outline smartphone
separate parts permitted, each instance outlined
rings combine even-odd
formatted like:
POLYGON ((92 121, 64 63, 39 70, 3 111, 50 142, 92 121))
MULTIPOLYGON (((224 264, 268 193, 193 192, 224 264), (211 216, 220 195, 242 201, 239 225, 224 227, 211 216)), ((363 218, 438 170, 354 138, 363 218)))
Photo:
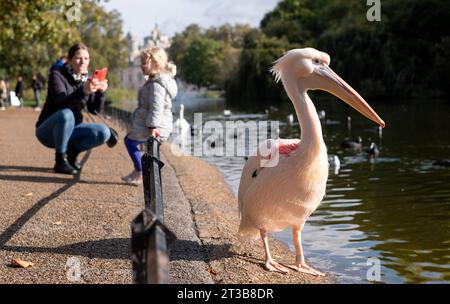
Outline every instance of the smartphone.
POLYGON ((105 68, 98 70, 95 71, 92 78, 94 79, 98 79, 100 81, 104 81, 106 79, 107 73, 107 69, 105 66, 105 68))

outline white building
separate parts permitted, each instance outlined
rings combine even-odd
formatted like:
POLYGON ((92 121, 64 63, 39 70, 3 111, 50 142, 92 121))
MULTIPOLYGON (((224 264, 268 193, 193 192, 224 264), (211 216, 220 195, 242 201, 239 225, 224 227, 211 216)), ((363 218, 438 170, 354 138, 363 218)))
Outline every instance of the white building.
POLYGON ((151 32, 150 35, 144 38, 142 45, 138 46, 136 37, 129 33, 127 34, 128 48, 129 58, 128 59, 129 63, 127 68, 122 71, 121 76, 121 82, 123 87, 129 89, 133 89, 137 90, 146 81, 141 71, 140 66, 140 54, 141 50, 146 48, 153 47, 160 47, 166 49, 170 47, 171 43, 169 38, 161 33, 159 29, 157 23, 154 28, 151 32))

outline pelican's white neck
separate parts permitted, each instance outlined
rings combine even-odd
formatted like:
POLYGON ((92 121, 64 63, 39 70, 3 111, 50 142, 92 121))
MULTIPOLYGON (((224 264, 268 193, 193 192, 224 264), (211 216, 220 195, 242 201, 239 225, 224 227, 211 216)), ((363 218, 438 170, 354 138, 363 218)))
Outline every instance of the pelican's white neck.
POLYGON ((286 91, 292 102, 295 108, 297 117, 299 121, 301 133, 301 139, 302 145, 306 144, 310 144, 314 146, 324 146, 321 124, 315 107, 312 101, 308 95, 305 89, 299 86, 297 78, 287 75, 287 77, 281 77, 286 91))

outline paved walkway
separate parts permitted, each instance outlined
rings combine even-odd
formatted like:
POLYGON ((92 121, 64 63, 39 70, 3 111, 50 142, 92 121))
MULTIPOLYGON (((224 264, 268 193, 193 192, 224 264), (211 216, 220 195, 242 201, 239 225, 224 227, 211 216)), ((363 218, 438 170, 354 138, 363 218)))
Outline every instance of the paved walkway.
MULTIPOLYGON (((29 109, 10 109, 0 113, 0 283, 132 283, 130 237, 130 222, 143 209, 143 199, 142 188, 125 185, 119 178, 131 171, 131 162, 121 141, 113 150, 104 145, 81 155, 85 163, 81 174, 75 177, 57 174, 51 170, 54 162, 54 153, 40 144, 34 136, 34 125, 39 114, 29 109), (26 269, 10 267, 9 263, 15 257, 34 263, 33 267, 26 269)), ((179 186, 172 168, 168 165, 163 169, 164 190, 164 199, 172 204, 166 211, 166 222, 171 223, 171 228, 180 238, 190 242, 200 244, 194 229, 190 215, 190 207, 179 186)), ((193 283, 212 282, 201 252, 189 252, 186 258, 172 259, 171 265, 172 283, 193 283)), ((176 251, 183 243, 178 242, 172 250, 176 251)))

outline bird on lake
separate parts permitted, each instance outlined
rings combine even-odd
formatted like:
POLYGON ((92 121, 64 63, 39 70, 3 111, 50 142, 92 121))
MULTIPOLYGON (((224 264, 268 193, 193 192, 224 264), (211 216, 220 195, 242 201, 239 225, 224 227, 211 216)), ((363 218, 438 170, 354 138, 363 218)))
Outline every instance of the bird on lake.
POLYGON ((180 136, 184 137, 191 132, 191 128, 188 122, 185 120, 184 115, 184 105, 182 104, 180 104, 179 114, 179 118, 174 122, 174 125, 176 130, 180 136))
POLYGON ((362 147, 362 139, 359 135, 357 138, 353 140, 351 139, 345 139, 341 144, 341 148, 346 149, 360 150, 362 147))
POLYGON ((340 169, 340 165, 341 165, 339 157, 336 155, 329 155, 328 158, 329 165, 330 169, 332 169, 334 174, 336 175, 338 174, 340 169))
POLYGON ((365 150, 369 157, 370 158, 375 158, 379 156, 380 152, 377 145, 373 142, 369 145, 371 146, 365 150))
POLYGON ((324 110, 320 110, 319 112, 318 110, 318 116, 320 120, 321 120, 325 119, 326 115, 326 112, 324 110))
POLYGON ((287 121, 289 125, 292 125, 294 122, 294 115, 292 114, 288 114, 287 117, 287 121))
POLYGON ((329 166, 326 147, 323 138, 320 121, 314 105, 307 93, 308 90, 326 90, 348 104, 368 118, 384 127, 384 122, 356 91, 329 68, 330 59, 329 55, 311 48, 292 50, 276 61, 272 69, 276 79, 281 81, 295 109, 300 126, 301 139, 270 139, 260 144, 257 153, 248 159, 242 171, 238 194, 240 224, 238 233, 241 239, 261 237, 265 252, 265 269, 286 274, 290 269, 315 275, 325 275, 306 264, 301 243, 301 233, 306 220, 319 205, 325 194, 329 166), (288 226, 292 229, 296 257, 294 265, 280 264, 273 259, 269 249, 267 233, 282 230, 288 226), (278 149, 268 150, 270 146, 278 149))
POLYGON ((378 135, 381 140, 383 136, 383 127, 382 129, 379 125, 377 128, 378 132, 378 135))

